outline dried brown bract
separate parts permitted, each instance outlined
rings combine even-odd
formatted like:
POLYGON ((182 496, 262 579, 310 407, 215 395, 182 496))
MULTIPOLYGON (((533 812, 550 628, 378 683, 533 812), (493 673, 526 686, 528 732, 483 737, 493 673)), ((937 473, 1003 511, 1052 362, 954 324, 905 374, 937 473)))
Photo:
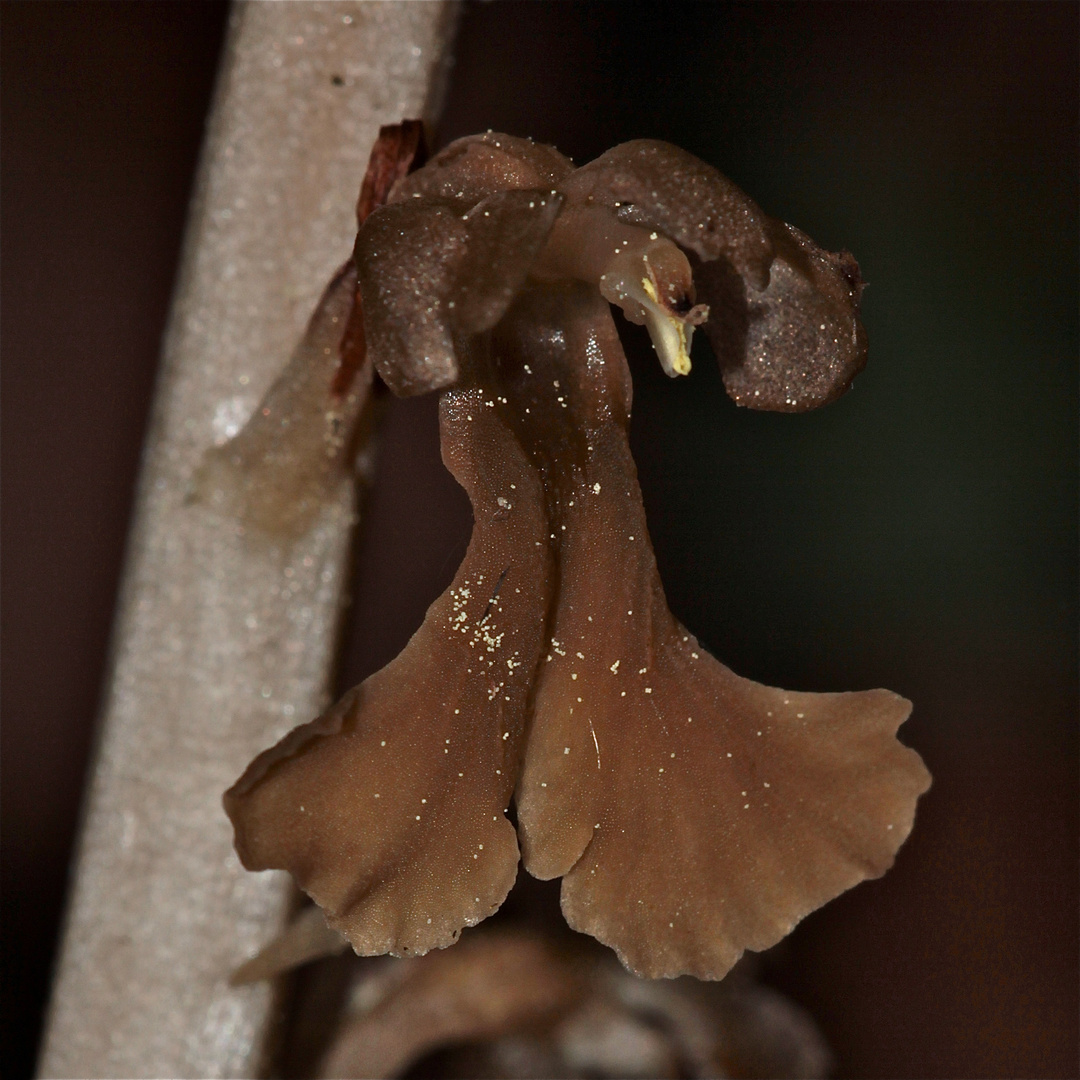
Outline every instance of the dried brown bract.
MULTIPOLYGON (((354 255, 341 267, 324 293, 302 339, 285 368, 261 400, 243 429, 233 438, 208 452, 193 480, 191 497, 229 512, 260 535, 289 540, 305 533, 338 486, 348 482, 357 450, 356 434, 370 397, 372 378, 367 356, 363 314, 358 290, 354 255)), ((374 209, 384 204, 395 185, 426 158, 424 135, 420 120, 383 127, 373 149, 356 208, 358 225, 362 227, 374 209)))
POLYGON ((501 134, 459 140, 400 182, 361 228, 354 251, 368 353, 381 377, 399 395, 440 389, 443 460, 471 498, 476 526, 461 569, 402 654, 327 712, 257 758, 225 798, 242 860, 250 868, 286 867, 360 953, 412 955, 445 946, 498 907, 514 881, 519 855, 538 878, 563 877, 562 906, 569 923, 612 947, 639 975, 721 978, 745 950, 770 947, 812 910, 867 877, 883 874, 912 827, 916 799, 930 784, 920 757, 894 738, 911 705, 887 690, 819 695, 778 690, 740 678, 706 652, 669 611, 656 567, 628 441, 631 382, 608 302, 648 329, 664 369, 673 376, 689 371, 689 340, 697 324, 713 339, 730 396, 750 407, 800 411, 838 397, 865 362, 858 266, 765 214, 712 168, 669 144, 628 142, 578 170, 553 150, 501 134), (516 798, 518 829, 505 815, 516 798))

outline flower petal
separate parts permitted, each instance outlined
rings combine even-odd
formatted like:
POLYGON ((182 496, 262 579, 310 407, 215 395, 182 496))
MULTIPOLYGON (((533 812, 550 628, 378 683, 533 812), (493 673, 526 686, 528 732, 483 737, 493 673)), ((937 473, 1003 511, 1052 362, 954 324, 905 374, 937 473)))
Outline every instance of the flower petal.
POLYGON ((724 259, 757 290, 766 287, 774 251, 768 216, 740 189, 717 170, 681 148, 662 141, 642 139, 620 144, 577 170, 562 186, 570 204, 608 208, 625 223, 657 230, 705 261, 724 259))
POLYGON ((726 391, 737 404, 760 410, 800 412, 826 405, 843 394, 867 362, 867 338, 858 314, 863 285, 857 263, 848 252, 832 253, 824 251, 802 232, 777 221, 770 225, 776 250, 767 287, 759 291, 746 286, 723 261, 698 264, 694 274, 699 298, 709 305, 710 316, 703 326, 720 364, 726 391))
POLYGON ((472 499, 475 523, 469 549, 450 589, 435 602, 407 647, 392 663, 351 691, 323 717, 297 729, 255 760, 224 800, 235 827, 237 852, 248 869, 287 868, 360 954, 416 955, 454 942, 463 926, 475 924, 498 908, 515 879, 519 853, 513 828, 505 816, 522 755, 527 698, 540 649, 551 584, 541 495, 535 473, 481 388, 448 391, 440 405, 444 461, 472 499))
POLYGON ((418 200, 384 206, 371 214, 357 236, 355 253, 368 353, 378 373, 397 396, 409 396, 452 385, 458 380, 459 369, 446 302, 453 290, 458 268, 465 255, 469 227, 455 207, 418 200))
POLYGON ((459 368, 454 337, 486 331, 502 316, 547 238, 561 206, 561 197, 535 189, 496 192, 462 215, 455 206, 422 199, 402 201, 374 212, 360 231, 355 246, 368 349, 378 373, 397 395, 406 396, 451 386, 457 380, 459 368))
POLYGON ((658 576, 628 442, 624 359, 608 312, 580 293, 532 290, 500 325, 498 342, 512 401, 530 409, 519 436, 544 473, 559 579, 549 647, 539 670, 526 761, 518 791, 519 828, 526 867, 539 878, 563 875, 563 910, 570 924, 613 947, 630 970, 652 977, 683 974, 719 979, 747 948, 761 950, 779 940, 807 913, 864 878, 883 873, 912 826, 915 799, 929 784, 920 758, 893 738, 911 706, 888 691, 847 694, 794 694, 743 680, 706 653, 669 612, 658 576), (559 447, 544 442, 541 432, 560 414, 571 439, 559 447), (544 373, 536 388, 515 373, 531 353, 530 369, 544 373))
POLYGON ((680 148, 654 140, 635 140, 616 147, 574 172, 563 186, 569 205, 606 208, 626 223, 658 230, 695 255, 697 299, 710 307, 704 328, 720 364, 727 392, 739 405, 762 410, 805 411, 827 403, 843 394, 866 362, 866 336, 857 317, 862 286, 857 263, 849 253, 827 253, 800 231, 770 217, 720 172, 680 148))
POLYGON ((527 274, 548 237, 562 204, 562 196, 538 189, 524 189, 498 192, 482 200, 465 215, 468 231, 467 249, 457 273, 453 317, 455 328, 461 334, 475 334, 488 330, 499 321, 524 283, 527 274))
POLYGON ((458 202, 470 207, 489 195, 506 190, 535 188, 550 192, 573 170, 572 162, 552 147, 506 134, 488 132, 481 135, 464 137, 454 141, 430 159, 426 166, 403 180, 394 191, 390 201, 397 202, 419 198, 458 202))

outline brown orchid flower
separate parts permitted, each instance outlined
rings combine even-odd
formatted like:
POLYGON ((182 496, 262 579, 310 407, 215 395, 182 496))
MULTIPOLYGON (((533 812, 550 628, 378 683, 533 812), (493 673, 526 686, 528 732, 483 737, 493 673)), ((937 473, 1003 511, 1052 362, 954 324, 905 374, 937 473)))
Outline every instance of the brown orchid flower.
POLYGON ((491 133, 457 141, 397 184, 360 229, 354 256, 368 357, 391 390, 404 396, 441 388, 442 459, 472 500, 475 527, 463 564, 403 652, 325 713, 258 757, 224 798, 245 867, 288 869, 360 954, 416 955, 446 945, 501 906, 520 862, 538 878, 562 877, 562 907, 569 924, 611 946, 629 969, 644 976, 723 977, 745 949, 767 949, 811 911, 863 879, 884 873, 912 827, 915 803, 930 781, 919 756, 894 738, 911 705, 888 690, 816 694, 773 689, 739 677, 711 656, 669 612, 656 566, 628 440, 631 382, 608 302, 648 329, 667 374, 688 372, 690 334, 701 324, 715 347, 729 395, 747 407, 800 411, 834 400, 866 362, 858 267, 851 255, 825 253, 802 233, 768 216, 714 169, 675 147, 655 141, 627 142, 579 169, 550 147, 491 133), (517 829, 506 815, 516 801, 517 829))

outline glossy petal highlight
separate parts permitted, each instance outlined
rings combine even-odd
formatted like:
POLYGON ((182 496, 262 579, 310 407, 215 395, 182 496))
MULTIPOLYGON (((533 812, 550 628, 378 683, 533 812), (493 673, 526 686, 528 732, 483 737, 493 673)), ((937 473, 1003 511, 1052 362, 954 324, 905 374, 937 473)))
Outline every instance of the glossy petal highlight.
POLYGON ((519 854, 513 828, 505 816, 522 757, 528 692, 541 646, 550 575, 541 500, 536 476, 478 386, 447 393, 441 409, 444 461, 473 501, 475 525, 469 549, 450 589, 431 606, 423 625, 395 661, 354 689, 323 717, 298 729, 256 759, 225 798, 241 859, 249 869, 286 868, 360 954, 416 955, 452 943, 463 929, 497 910, 515 879, 519 854))

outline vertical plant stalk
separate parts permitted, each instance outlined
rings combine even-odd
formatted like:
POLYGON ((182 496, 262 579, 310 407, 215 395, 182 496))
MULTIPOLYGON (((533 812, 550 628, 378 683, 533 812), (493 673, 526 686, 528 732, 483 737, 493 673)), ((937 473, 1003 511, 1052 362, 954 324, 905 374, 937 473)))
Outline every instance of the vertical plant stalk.
POLYGON ((169 324, 112 645, 111 665, 62 951, 40 1067, 43 1076, 255 1076, 271 1021, 268 986, 229 987, 228 973, 283 925, 290 887, 284 874, 249 875, 239 867, 219 793, 257 750, 326 705, 349 536, 355 516, 352 487, 346 478, 307 533, 293 541, 260 540, 219 509, 186 501, 194 471, 208 448, 235 434, 287 360, 328 277, 348 254, 354 233, 355 193, 380 125, 410 114, 434 117, 457 5, 437 4, 248 4, 235 8, 190 217, 179 283, 169 324))

